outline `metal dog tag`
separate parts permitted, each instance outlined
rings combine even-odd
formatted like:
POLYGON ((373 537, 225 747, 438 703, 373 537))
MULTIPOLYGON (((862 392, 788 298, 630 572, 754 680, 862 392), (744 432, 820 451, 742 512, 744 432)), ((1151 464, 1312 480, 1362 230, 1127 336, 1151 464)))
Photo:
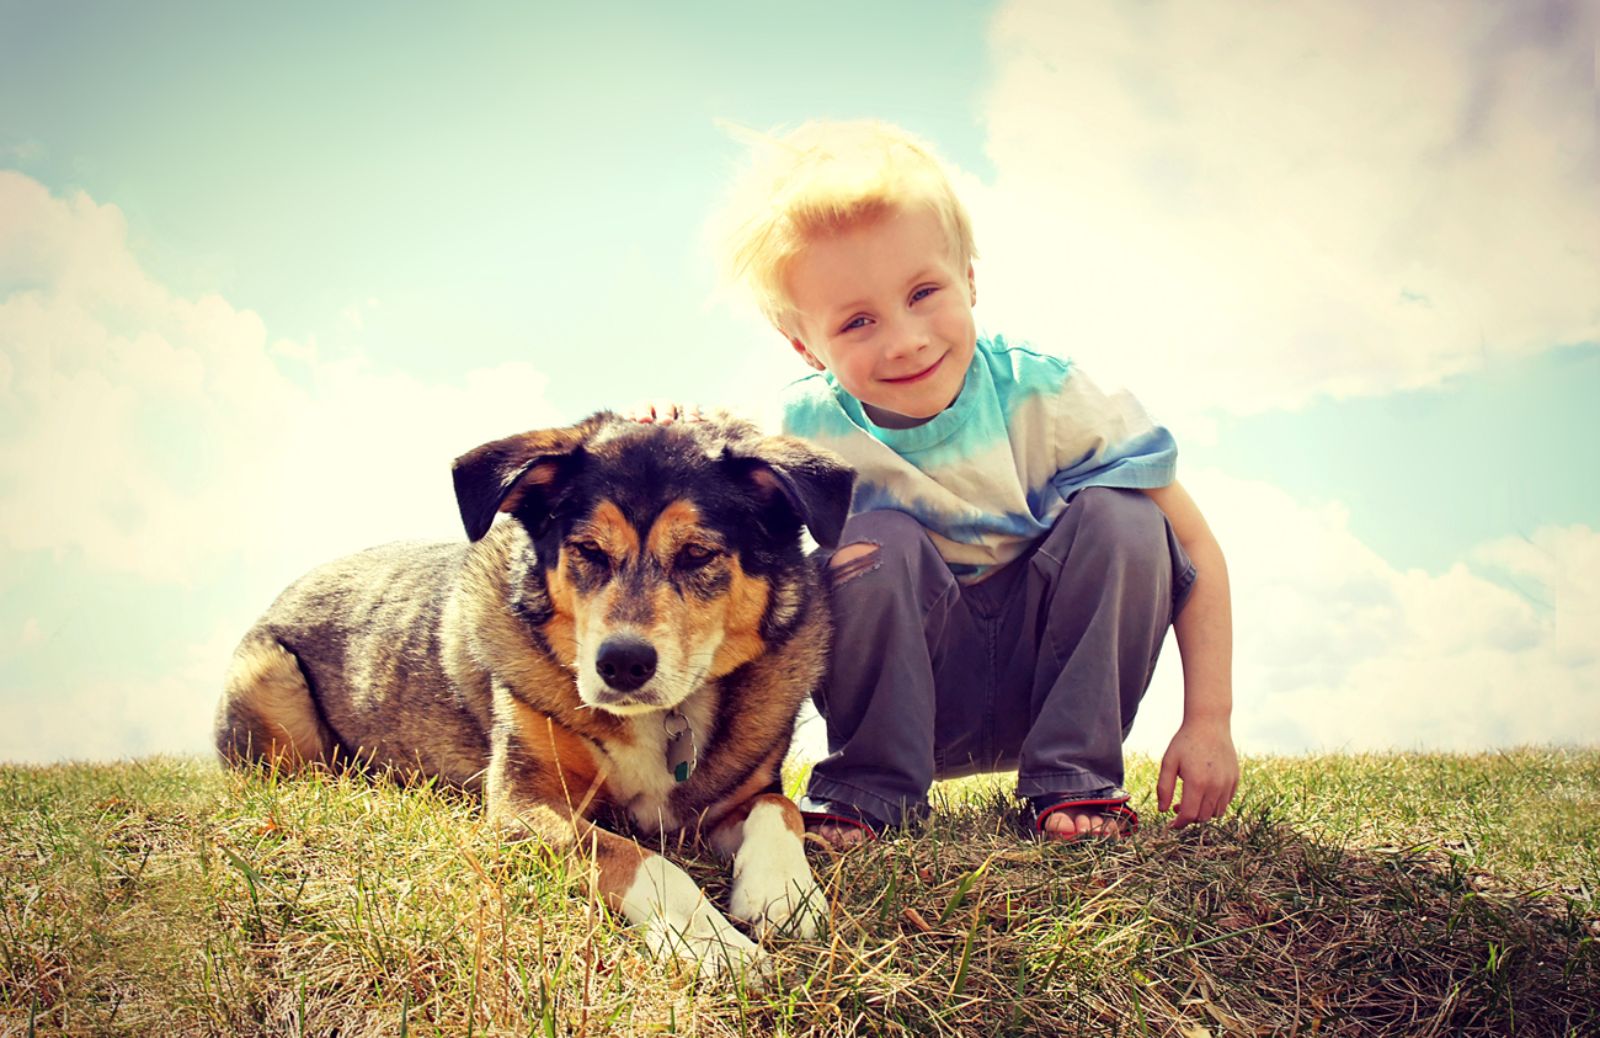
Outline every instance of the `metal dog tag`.
POLYGON ((668 769, 673 775, 676 782, 681 783, 689 778, 697 763, 697 747, 692 727, 679 711, 673 710, 664 716, 664 728, 667 734, 666 759, 668 769))

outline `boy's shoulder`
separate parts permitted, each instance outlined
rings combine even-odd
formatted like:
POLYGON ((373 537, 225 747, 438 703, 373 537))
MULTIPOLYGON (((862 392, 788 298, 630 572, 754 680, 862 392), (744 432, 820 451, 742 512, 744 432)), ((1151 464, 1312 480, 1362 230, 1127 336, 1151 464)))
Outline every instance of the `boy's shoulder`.
POLYGON ((1073 442, 1087 435, 1102 437, 1109 442, 1122 442, 1135 438, 1155 425, 1138 400, 1123 387, 1108 392, 1071 359, 1040 351, 1026 343, 1013 343, 996 334, 986 342, 980 337, 980 351, 987 358, 999 401, 1010 429, 1031 428, 1051 437, 1064 437, 1073 442), (1034 406, 1044 400, 1045 407, 1034 406))
POLYGON ((810 439, 821 439, 848 434, 853 426, 842 405, 836 383, 823 372, 816 372, 795 380, 784 387, 780 395, 782 407, 782 430, 785 434, 810 439))
POLYGON ((1001 397, 1060 392, 1074 377, 1077 368, 1071 359, 1044 352, 1026 342, 1012 341, 999 334, 979 336, 976 363, 980 358, 989 369, 990 379, 1001 397))

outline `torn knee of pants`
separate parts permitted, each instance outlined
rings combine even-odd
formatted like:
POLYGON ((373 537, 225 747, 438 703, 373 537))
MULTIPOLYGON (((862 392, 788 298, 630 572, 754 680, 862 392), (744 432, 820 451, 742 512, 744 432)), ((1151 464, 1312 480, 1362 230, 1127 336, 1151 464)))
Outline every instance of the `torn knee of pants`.
POLYGON ((827 566, 831 586, 837 588, 860 576, 877 568, 882 545, 872 542, 856 542, 842 547, 835 551, 830 558, 827 566))

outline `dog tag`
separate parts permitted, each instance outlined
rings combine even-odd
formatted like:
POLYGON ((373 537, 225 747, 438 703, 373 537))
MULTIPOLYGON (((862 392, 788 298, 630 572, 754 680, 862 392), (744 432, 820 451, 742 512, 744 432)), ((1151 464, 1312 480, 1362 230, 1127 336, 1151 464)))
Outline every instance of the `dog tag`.
POLYGON ((692 728, 686 719, 676 709, 664 716, 664 727, 667 735, 666 758, 668 769, 673 775, 676 782, 681 783, 689 778, 697 763, 697 749, 692 728))

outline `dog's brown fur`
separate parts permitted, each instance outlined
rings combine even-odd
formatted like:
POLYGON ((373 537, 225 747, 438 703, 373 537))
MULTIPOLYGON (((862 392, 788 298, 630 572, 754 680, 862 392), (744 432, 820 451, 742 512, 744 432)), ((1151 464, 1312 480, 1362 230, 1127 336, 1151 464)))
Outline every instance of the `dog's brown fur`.
POLYGON ((735 879, 734 912, 761 927, 797 920, 815 885, 780 833, 802 831, 796 807, 779 793, 778 777, 798 707, 823 675, 831 630, 818 573, 799 547, 802 522, 822 544, 836 542, 848 505, 852 475, 837 459, 795 440, 760 436, 745 422, 643 427, 602 414, 576 426, 531 433, 484 445, 456 461, 457 498, 472 544, 387 545, 326 565, 289 587, 243 639, 226 680, 216 728, 218 750, 229 764, 362 766, 430 776, 484 795, 488 816, 512 832, 537 834, 555 847, 581 847, 596 856, 601 892, 613 907, 649 928, 655 942, 703 963, 748 964, 760 953, 688 893, 687 878, 614 830, 620 822, 649 833, 690 831, 740 860, 780 861, 781 878, 735 879), (688 723, 698 752, 687 781, 674 782, 667 759, 669 709, 688 723), (650 674, 633 688, 619 671, 631 665, 650 674), (638 645, 651 646, 645 669, 638 645), (745 839, 750 825, 767 835, 745 839))

